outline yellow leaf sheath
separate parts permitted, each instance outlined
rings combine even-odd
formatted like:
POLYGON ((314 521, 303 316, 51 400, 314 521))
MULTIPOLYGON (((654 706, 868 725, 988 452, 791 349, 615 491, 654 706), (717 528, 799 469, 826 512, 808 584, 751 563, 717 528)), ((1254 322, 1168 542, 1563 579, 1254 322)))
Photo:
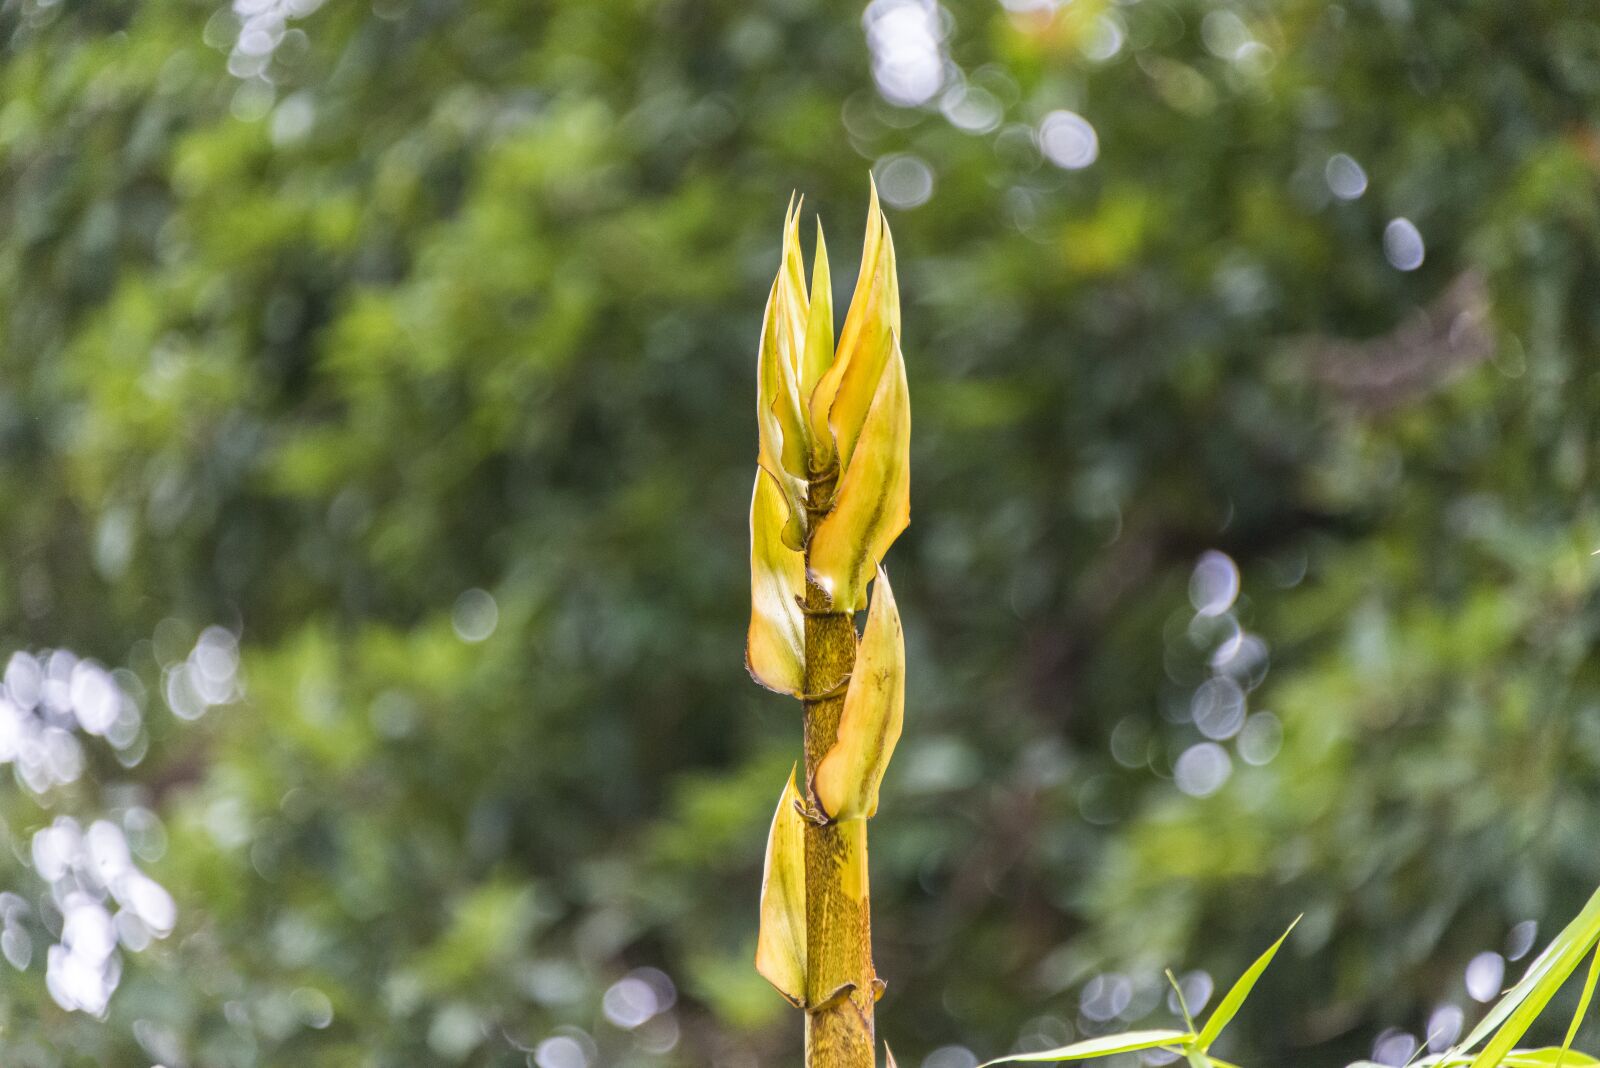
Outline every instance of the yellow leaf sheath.
POLYGON ((806 532, 806 515, 804 504, 807 490, 805 481, 787 470, 782 459, 786 432, 781 414, 785 389, 793 383, 793 376, 784 374, 785 357, 781 340, 786 328, 783 323, 786 314, 781 272, 770 293, 765 315, 758 359, 757 389, 758 443, 758 463, 776 479, 782 489, 786 518, 783 533, 783 541, 796 552, 803 551, 806 532))
POLYGON ((782 263, 775 290, 777 299, 776 330, 777 351, 775 363, 781 381, 774 402, 777 419, 782 433, 781 462, 787 472, 798 479, 806 479, 810 474, 811 431, 801 387, 810 316, 798 230, 799 206, 796 202, 785 221, 782 263))
POLYGON ((904 707, 904 639, 898 610, 885 571, 879 568, 862 641, 858 647, 838 729, 837 740, 815 772, 811 789, 823 811, 835 820, 869 818, 876 813, 881 782, 902 730, 904 707))
POLYGON ((799 797, 792 770, 772 821, 766 853, 760 903, 760 923, 756 956, 756 969, 794 1006, 803 1007, 805 1003, 806 966, 804 821, 795 807, 799 797))
POLYGON ((891 337, 890 357, 885 365, 850 463, 840 478, 834 504, 812 532, 808 556, 810 575, 828 592, 832 605, 840 611, 855 611, 865 607, 867 583, 892 542, 910 522, 909 473, 910 410, 905 368, 897 337, 891 337))
MULTIPOLYGON (((801 396, 808 404, 821 379, 834 362, 834 333, 831 277, 820 218, 817 225, 816 246, 800 381, 801 396)), ((812 452, 814 468, 819 471, 824 469, 831 455, 831 449, 824 449, 818 439, 827 440, 827 428, 824 422, 820 430, 808 420, 809 428, 814 440, 812 452)))
MULTIPOLYGON (((832 465, 836 457, 832 414, 846 371, 860 349, 880 336, 886 328, 899 334, 898 296, 889 291, 895 277, 892 244, 874 185, 866 227, 861 264, 855 289, 838 340, 837 350, 832 363, 809 396, 809 412, 812 433, 819 460, 819 469, 832 465)), ((868 401, 874 376, 869 376, 868 401)))
MULTIPOLYGON (((838 374, 836 390, 829 409, 829 428, 841 468, 847 471, 884 369, 900 331, 894 249, 887 222, 880 220, 880 247, 872 279, 860 308, 855 332, 842 335, 837 362, 838 374)), ((853 303, 850 313, 855 316, 859 308, 853 303)), ((847 320, 846 331, 853 325, 847 320)))
POLYGON ((782 693, 797 695, 802 692, 804 671, 804 618, 797 598, 804 593, 804 557, 783 544, 782 533, 788 514, 782 491, 774 474, 758 466, 750 509, 751 615, 747 637, 746 662, 751 676, 764 687, 782 693))
POLYGON ((756 968, 787 1000, 806 1011, 807 1063, 870 1068, 874 1058, 873 1001, 882 987, 871 961, 865 821, 876 812, 880 787, 904 720, 904 643, 898 611, 880 560, 909 521, 909 398, 901 335, 894 245, 874 188, 855 288, 836 340, 830 269, 820 223, 809 289, 799 239, 799 206, 793 199, 784 220, 782 252, 763 321, 757 374, 759 453, 751 504, 751 615, 745 655, 750 672, 760 684, 803 700, 806 770, 804 806, 793 769, 771 824, 761 897, 756 968), (873 592, 864 633, 858 638, 851 614, 868 606, 868 588, 873 592))

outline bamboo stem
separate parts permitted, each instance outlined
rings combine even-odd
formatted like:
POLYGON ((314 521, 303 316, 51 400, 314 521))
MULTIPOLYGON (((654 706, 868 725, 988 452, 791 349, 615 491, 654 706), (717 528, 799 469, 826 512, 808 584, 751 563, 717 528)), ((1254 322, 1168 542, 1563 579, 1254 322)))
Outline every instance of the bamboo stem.
MULTIPOLYGON (((874 979, 870 941, 870 918, 865 819, 806 827, 805 850, 807 970, 806 1068, 875 1068, 874 979)), ((835 742, 846 693, 838 684, 853 668, 857 638, 852 614, 830 612, 826 591, 808 580, 805 622, 805 693, 827 695, 804 703, 804 734, 806 782, 835 742)), ((815 518, 831 504, 838 469, 811 482, 807 505, 815 518)))

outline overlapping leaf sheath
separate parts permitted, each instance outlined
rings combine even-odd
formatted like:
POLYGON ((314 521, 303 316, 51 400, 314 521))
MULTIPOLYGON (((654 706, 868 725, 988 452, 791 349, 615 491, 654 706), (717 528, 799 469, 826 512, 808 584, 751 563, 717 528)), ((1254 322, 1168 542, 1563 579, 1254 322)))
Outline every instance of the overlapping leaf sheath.
POLYGON ((783 262, 770 292, 764 319, 757 374, 758 465, 773 475, 783 489, 786 511, 783 540, 796 553, 804 552, 807 514, 804 506, 812 441, 809 422, 800 398, 801 359, 806 347, 810 304, 806 289, 798 237, 798 206, 793 204, 785 220, 783 262))
POLYGON ((886 574, 879 568, 872 601, 840 719, 836 741, 813 775, 812 792, 824 814, 835 820, 870 818, 877 811, 879 787, 901 732, 904 706, 904 642, 899 614, 886 574))
MULTIPOLYGON (((859 437, 841 476, 832 509, 824 516, 813 533, 808 556, 808 575, 827 591, 836 609, 854 611, 865 607, 867 582, 888 548, 909 523, 909 451, 910 429, 909 399, 904 366, 897 341, 890 339, 890 358, 883 367, 859 437)), ((841 458, 845 455, 840 438, 841 458)))
POLYGON ((864 821, 877 810, 879 788, 900 732, 904 707, 904 645, 898 610, 880 561, 909 520, 909 395, 901 342, 894 246, 874 190, 854 295, 834 345, 831 281, 820 225, 809 291, 799 241, 799 207, 792 202, 784 221, 782 255, 764 315, 757 374, 758 465, 751 503, 751 613, 745 661, 760 684, 806 701, 807 764, 804 796, 791 777, 771 826, 761 902, 757 968, 789 1001, 807 1010, 808 1064, 813 1068, 864 1068, 872 1063, 872 997, 881 986, 870 960, 864 821), (851 616, 866 606, 871 602, 864 634, 855 636, 851 616))
POLYGON ((909 394, 899 340, 900 317, 893 241, 873 190, 861 270, 836 351, 833 347, 831 281, 820 224, 811 287, 807 290, 798 234, 798 204, 786 213, 781 266, 771 289, 763 324, 757 376, 758 466, 769 474, 778 492, 774 495, 757 479, 751 513, 752 616, 747 653, 749 668, 760 683, 778 692, 798 693, 794 664, 781 651, 792 644, 794 612, 777 604, 779 590, 803 595, 807 575, 821 586, 839 612, 865 608, 867 583, 890 545, 909 522, 909 394), (812 481, 834 486, 829 509, 814 517, 805 506, 812 481))
POLYGON ((834 359, 809 398, 809 414, 823 469, 837 460, 832 436, 842 424, 846 461, 871 397, 874 364, 881 370, 883 337, 900 334, 900 319, 894 251, 886 220, 882 216, 874 187, 868 217, 861 268, 834 359), (848 372, 855 385, 850 390, 843 386, 848 372), (879 357, 875 360, 861 354, 865 352, 879 357), (861 382, 868 383, 863 393, 861 382))
POLYGON ((771 825, 764 866, 756 963, 757 969, 785 998, 799 1008, 805 1004, 806 946, 805 917, 804 822, 797 808, 800 798, 792 772, 781 796, 771 825))
POLYGON ((781 536, 789 514, 778 479, 763 467, 758 467, 750 511, 751 543, 751 617, 747 638, 747 667, 753 678, 771 690, 797 695, 802 691, 804 670, 804 620, 799 601, 804 592, 804 561, 802 555, 786 547, 781 536))

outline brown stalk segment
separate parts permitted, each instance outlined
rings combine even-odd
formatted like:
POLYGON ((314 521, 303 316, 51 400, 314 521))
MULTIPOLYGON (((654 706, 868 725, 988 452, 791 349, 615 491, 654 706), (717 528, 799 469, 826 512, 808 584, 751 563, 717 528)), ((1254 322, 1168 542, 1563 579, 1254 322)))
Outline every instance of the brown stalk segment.
MULTIPOLYGON (((875 1068, 874 973, 871 956, 865 819, 822 825, 807 824, 805 839, 807 975, 806 1068, 875 1068)), ((838 685, 853 668, 857 639, 852 614, 829 612, 827 593, 808 579, 805 624, 805 693, 830 695, 805 703, 804 732, 806 783, 835 742, 846 690, 838 685)), ((814 519, 828 508, 837 482, 837 470, 811 482, 807 504, 814 519)))

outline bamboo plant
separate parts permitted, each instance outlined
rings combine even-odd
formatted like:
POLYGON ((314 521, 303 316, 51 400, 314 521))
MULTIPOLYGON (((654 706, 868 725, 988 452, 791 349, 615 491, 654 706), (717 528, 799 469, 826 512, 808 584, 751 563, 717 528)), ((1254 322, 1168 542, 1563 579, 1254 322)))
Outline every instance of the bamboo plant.
MULTIPOLYGON (((767 302, 759 349, 757 381, 758 460, 750 511, 752 598, 745 662, 757 683, 802 702, 803 754, 784 786, 771 824, 761 891, 756 967, 791 1004, 805 1012, 806 1068, 874 1068, 874 1005, 884 986, 872 963, 866 826, 877 810, 879 787, 901 731, 904 711, 904 645, 899 616, 882 559, 909 520, 909 399, 902 350, 893 240, 873 189, 857 285, 835 345, 830 275, 820 221, 809 288, 799 241, 800 206, 792 199, 784 222, 781 262, 767 302), (865 608, 868 616, 859 635, 854 616, 865 608)), ((1573 1068, 1600 1062, 1570 1048, 1600 979, 1600 896, 1600 890, 1468 1035, 1447 1051, 1414 1061, 1419 1068, 1573 1068), (1586 956, 1592 961, 1562 1046, 1518 1050, 1517 1044, 1586 956)), ((1287 937, 1287 931, 1235 983, 1202 1028, 1182 1005, 1185 1029, 1147 1030, 1091 1037, 1056 1049, 1004 1056, 987 1064, 1085 1061, 1129 1052, 1164 1051, 1194 1068, 1237 1068, 1211 1054, 1211 1046, 1240 1008, 1287 937)))
POLYGON ((899 617, 882 559, 909 519, 909 398, 902 354, 893 240, 873 189, 858 280, 835 345, 831 284, 820 220, 809 289, 799 241, 800 206, 792 200, 784 222, 781 263, 769 295, 760 342, 757 379, 758 461, 750 511, 752 599, 745 660, 759 684, 802 702, 803 758, 784 787, 770 828, 761 895, 756 968, 791 1004, 804 1011, 807 1068, 871 1068, 875 1063, 874 1004, 883 989, 872 962, 866 825, 877 809, 879 787, 900 732, 904 700, 904 647, 899 617), (854 616, 865 608, 868 616, 859 636, 854 616))

